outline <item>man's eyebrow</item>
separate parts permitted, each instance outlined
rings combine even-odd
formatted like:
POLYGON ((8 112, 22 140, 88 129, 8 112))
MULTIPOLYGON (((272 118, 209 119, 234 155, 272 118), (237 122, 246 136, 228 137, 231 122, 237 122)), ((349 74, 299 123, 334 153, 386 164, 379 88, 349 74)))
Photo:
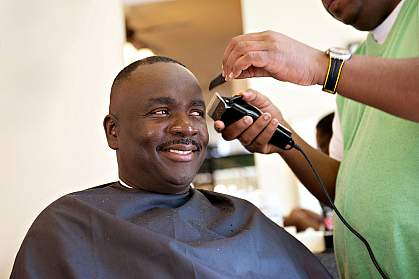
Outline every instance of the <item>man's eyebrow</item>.
POLYGON ((192 106, 196 106, 205 107, 205 102, 202 100, 192 100, 190 105, 192 106))
MULTIPOLYGON (((168 105, 173 105, 177 103, 176 99, 175 98, 167 97, 157 97, 155 98, 151 98, 146 101, 145 106, 148 107, 150 106, 163 104, 168 105)), ((190 106, 196 106, 205 107, 205 103, 202 99, 191 100, 190 106)))
POLYGON ((176 100, 174 98, 168 97, 158 97, 154 98, 151 98, 147 100, 145 106, 147 107, 155 105, 162 104, 169 105, 176 104, 176 100))

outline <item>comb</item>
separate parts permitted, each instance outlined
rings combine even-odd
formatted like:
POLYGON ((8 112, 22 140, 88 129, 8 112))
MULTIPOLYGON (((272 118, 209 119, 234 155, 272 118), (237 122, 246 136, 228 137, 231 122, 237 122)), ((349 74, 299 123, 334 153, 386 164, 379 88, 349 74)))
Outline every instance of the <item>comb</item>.
POLYGON ((226 82, 226 81, 222 75, 223 74, 220 74, 210 82, 209 86, 209 90, 211 90, 216 87, 226 82))

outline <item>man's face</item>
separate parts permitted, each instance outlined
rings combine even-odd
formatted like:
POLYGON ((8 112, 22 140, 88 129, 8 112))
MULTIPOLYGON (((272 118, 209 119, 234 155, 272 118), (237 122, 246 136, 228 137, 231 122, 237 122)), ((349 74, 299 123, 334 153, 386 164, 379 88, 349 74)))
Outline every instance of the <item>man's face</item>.
POLYGON ((360 30, 365 31, 370 31, 379 25, 391 12, 400 1, 401 0, 322 0, 322 2, 327 11, 334 17, 345 24, 351 25, 360 30))
POLYGON ((203 162, 208 141, 208 133, 205 118, 205 106, 201 90, 194 76, 186 68, 174 63, 157 63, 141 66, 132 72, 128 78, 120 83, 115 90, 119 91, 115 102, 117 122, 117 153, 120 178, 131 185, 148 191, 173 194, 185 192, 203 162))

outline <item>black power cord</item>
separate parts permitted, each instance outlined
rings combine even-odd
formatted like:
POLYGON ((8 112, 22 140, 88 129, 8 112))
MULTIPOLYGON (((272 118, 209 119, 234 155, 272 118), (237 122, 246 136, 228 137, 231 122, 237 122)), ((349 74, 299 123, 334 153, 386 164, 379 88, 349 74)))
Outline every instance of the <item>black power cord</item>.
MULTIPOLYGON (((286 128, 279 124, 273 135, 269 143, 274 145, 284 150, 289 150, 293 148, 297 149, 304 157, 307 161, 313 172, 317 181, 321 187, 323 192, 326 196, 330 205, 334 210, 341 221, 351 232, 363 242, 367 249, 370 257, 375 267, 380 274, 382 278, 387 279, 389 278, 384 272, 378 263, 369 244, 366 239, 351 226, 344 218, 334 204, 328 193, 324 184, 314 167, 311 161, 299 145, 296 144, 292 138, 292 133, 286 128)), ((213 120, 222 120, 226 126, 234 122, 247 115, 251 117, 254 121, 258 119, 262 113, 259 109, 242 100, 242 96, 223 97, 216 93, 210 102, 207 112, 213 120)), ((210 90, 214 87, 226 81, 224 79, 220 74, 216 79, 212 81, 209 88, 210 90)))
POLYGON ((370 257, 375 267, 380 274, 383 279, 389 279, 389 278, 382 269, 377 261, 371 248, 367 240, 351 226, 341 214, 339 210, 335 206, 323 182, 318 173, 314 167, 311 161, 300 146, 293 142, 293 147, 301 153, 305 159, 308 163, 314 174, 316 179, 327 199, 330 205, 334 210, 339 218, 342 222, 357 238, 361 240, 366 247, 368 251, 370 257))

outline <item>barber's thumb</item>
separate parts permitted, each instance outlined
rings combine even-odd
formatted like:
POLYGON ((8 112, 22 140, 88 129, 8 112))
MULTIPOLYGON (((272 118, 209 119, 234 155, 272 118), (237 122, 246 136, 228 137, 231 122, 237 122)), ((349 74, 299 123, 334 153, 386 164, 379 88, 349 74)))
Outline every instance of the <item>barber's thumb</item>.
POLYGON ((251 89, 248 89, 242 93, 241 94, 244 100, 249 103, 257 107, 264 107, 271 103, 270 102, 268 98, 259 92, 255 90, 251 89))
POLYGON ((214 122, 214 127, 217 132, 221 132, 225 127, 225 125, 222 121, 218 120, 214 122))

